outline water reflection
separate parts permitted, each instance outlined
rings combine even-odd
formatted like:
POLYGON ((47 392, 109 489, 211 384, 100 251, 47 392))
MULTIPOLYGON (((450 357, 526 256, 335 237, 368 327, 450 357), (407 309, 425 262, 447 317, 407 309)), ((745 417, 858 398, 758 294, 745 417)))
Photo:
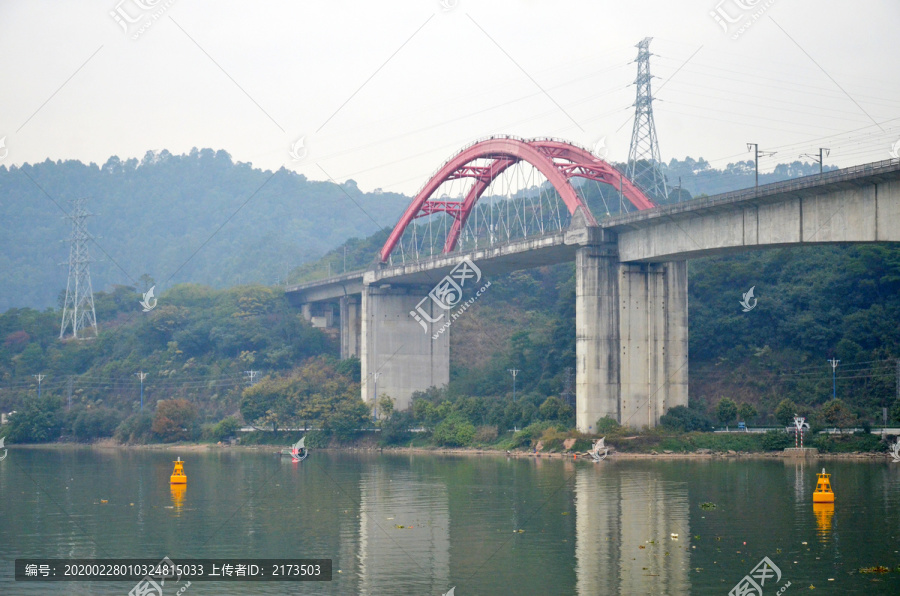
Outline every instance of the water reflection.
POLYGON ((186 484, 170 484, 170 489, 173 507, 176 516, 180 516, 183 508, 186 489, 186 484))
POLYGON ((834 503, 813 503, 813 511, 816 517, 817 535, 820 541, 825 545, 831 537, 832 523, 832 519, 834 515, 834 503))
POLYGON ((690 533, 687 485, 663 481, 659 470, 653 469, 627 475, 618 474, 611 465, 602 464, 578 469, 575 482, 576 525, 577 593, 582 595, 655 593, 670 594, 689 593, 689 554, 685 546, 690 533))
POLYGON ((444 593, 449 588, 450 566, 450 525, 447 487, 444 483, 423 481, 406 472, 380 464, 375 464, 362 473, 359 481, 360 497, 358 562, 359 594, 422 593, 424 579, 431 577, 424 593, 444 593))

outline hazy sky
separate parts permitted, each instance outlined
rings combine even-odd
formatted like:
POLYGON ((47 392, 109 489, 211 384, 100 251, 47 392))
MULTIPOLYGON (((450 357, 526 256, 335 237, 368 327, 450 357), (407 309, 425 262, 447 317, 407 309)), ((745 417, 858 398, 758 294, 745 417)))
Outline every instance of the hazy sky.
POLYGON ((900 71, 896 66, 900 5, 896 0, 853 2, 780 0, 600 1, 521 0, 309 1, 90 0, 89 2, 0 1, 0 138, 6 137, 0 166, 67 158, 103 163, 112 155, 141 158, 148 149, 188 153, 193 146, 227 150, 234 159, 266 169, 291 168, 313 179, 356 180, 364 191, 378 187, 412 194, 440 164, 469 142, 493 134, 560 137, 591 147, 604 136, 611 160, 625 160, 632 127, 636 42, 650 35, 656 121, 663 159, 704 156, 717 167, 748 158, 747 141, 779 153, 761 162, 762 169, 827 146, 832 152, 826 163, 844 166, 885 159, 900 136, 900 71))

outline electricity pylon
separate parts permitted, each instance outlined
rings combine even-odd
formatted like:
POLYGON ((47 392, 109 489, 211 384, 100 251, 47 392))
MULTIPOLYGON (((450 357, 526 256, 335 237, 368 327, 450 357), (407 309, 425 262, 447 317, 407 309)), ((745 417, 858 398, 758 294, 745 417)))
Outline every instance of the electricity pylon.
POLYGON ((652 38, 648 37, 636 44, 638 51, 637 61, 638 68, 636 84, 635 114, 626 175, 656 199, 669 199, 665 178, 660 168, 661 161, 652 108, 650 61, 649 45, 652 38))
POLYGON ((61 325, 60 338, 64 338, 67 328, 71 327, 73 339, 84 339, 97 336, 98 332, 89 267, 90 259, 88 248, 90 237, 85 224, 86 218, 92 215, 86 211, 84 204, 86 199, 82 198, 72 202, 72 212, 66 217, 72 221, 72 233, 69 239, 70 249, 68 265, 69 271, 61 325))

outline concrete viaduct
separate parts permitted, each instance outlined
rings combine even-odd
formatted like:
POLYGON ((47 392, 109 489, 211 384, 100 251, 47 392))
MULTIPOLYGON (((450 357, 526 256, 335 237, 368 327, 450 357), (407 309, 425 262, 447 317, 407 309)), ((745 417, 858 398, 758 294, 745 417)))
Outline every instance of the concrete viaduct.
POLYGON ((619 215, 596 222, 584 205, 575 205, 568 229, 475 250, 457 251, 394 266, 383 257, 367 270, 287 287, 287 296, 316 327, 339 325, 342 357, 358 356, 362 362, 363 400, 373 402, 376 390, 394 397, 398 409, 406 408, 413 392, 449 383, 449 330, 433 338, 433 331, 451 315, 431 301, 422 300, 464 260, 476 264, 483 281, 510 271, 576 261, 576 423, 579 430, 588 432, 599 418, 607 415, 630 427, 653 427, 670 407, 688 404, 688 259, 751 249, 833 243, 900 242, 900 160, 890 160, 619 215), (418 310, 439 321, 428 327, 412 315, 418 310))

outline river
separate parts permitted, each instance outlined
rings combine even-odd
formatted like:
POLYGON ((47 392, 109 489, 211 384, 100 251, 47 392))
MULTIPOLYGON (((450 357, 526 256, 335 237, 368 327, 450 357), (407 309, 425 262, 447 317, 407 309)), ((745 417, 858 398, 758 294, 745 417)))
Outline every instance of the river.
POLYGON ((331 558, 334 578, 329 582, 167 582, 163 593, 189 596, 247 594, 394 594, 443 595, 455 586, 454 596, 484 595, 727 594, 749 575, 767 594, 840 594, 900 594, 900 572, 862 574, 858 569, 882 565, 896 570, 900 564, 900 464, 860 460, 704 459, 609 459, 601 463, 546 458, 316 451, 298 465, 274 455, 272 449, 172 450, 53 448, 11 449, 0 465, 0 595, 127 595, 136 582, 15 582, 14 561, 18 558, 331 558), (814 511, 811 495, 823 465, 831 475, 837 501, 833 507, 814 511), (183 490, 169 486, 175 456, 183 458, 188 481, 183 490))

